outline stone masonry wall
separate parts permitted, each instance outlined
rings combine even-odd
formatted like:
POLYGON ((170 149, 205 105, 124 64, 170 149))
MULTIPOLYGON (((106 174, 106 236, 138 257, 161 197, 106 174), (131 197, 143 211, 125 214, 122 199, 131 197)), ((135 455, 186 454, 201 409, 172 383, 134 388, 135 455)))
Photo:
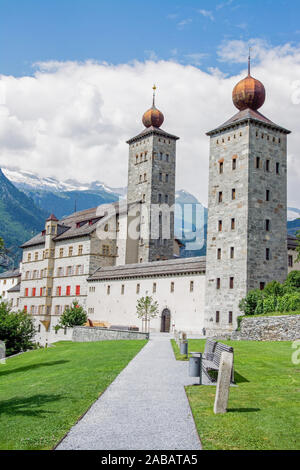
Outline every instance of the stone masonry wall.
POLYGON ((229 332, 234 330, 237 326, 236 319, 240 314, 238 306, 240 300, 247 294, 247 242, 248 220, 248 179, 249 157, 249 125, 241 125, 236 129, 231 129, 211 137, 210 146, 209 180, 208 219, 208 230, 206 262, 206 299, 205 326, 208 336, 212 336, 220 331, 229 332), (230 288, 230 277, 234 277, 234 286, 230 288), (232 192, 234 188, 237 196, 232 200, 232 192), (229 323, 229 312, 232 312, 232 323, 229 323), (222 191, 222 201, 219 203, 219 195, 222 191), (223 166, 223 172, 219 172, 221 162, 223 166), (219 311, 219 320, 217 323, 216 312, 219 311), (218 277, 220 284, 219 289, 217 283, 218 277), (236 163, 234 170, 233 163, 234 159, 236 163), (230 253, 234 248, 234 256, 230 253), (218 250, 222 251, 218 258, 218 250), (234 226, 231 225, 234 218, 234 226))
POLYGON ((283 282, 287 275, 287 245, 286 241, 287 185, 287 136, 278 128, 272 129, 262 124, 248 122, 231 129, 227 129, 211 136, 209 177, 207 261, 206 302, 205 323, 208 336, 213 336, 217 331, 230 332, 237 327, 237 318, 240 314, 238 306, 241 299, 252 289, 259 288, 273 280, 283 282))
POLYGON ((231 335, 231 339, 236 340, 265 341, 292 341, 300 339, 300 315, 283 315, 281 316, 259 317, 252 317, 254 318, 247 317, 242 319, 240 330, 235 332, 231 335))
POLYGON ((175 179, 176 157, 176 140, 162 135, 157 135, 149 133, 131 143, 129 149, 128 184, 127 200, 129 204, 139 201, 144 201, 141 215, 140 226, 140 239, 138 243, 138 250, 136 260, 127 254, 127 259, 131 262, 139 262, 156 261, 158 257, 168 259, 173 257, 174 227, 173 215, 171 215, 170 232, 170 236, 164 240, 151 239, 151 232, 155 231, 158 232, 159 216, 159 210, 151 212, 152 207, 159 209, 159 196, 161 199, 161 206, 165 204, 169 207, 173 207, 175 200, 175 179))
POLYGON ((132 331, 127 331, 108 329, 97 327, 74 327, 72 340, 75 342, 90 342, 94 341, 115 340, 136 340, 149 339, 149 334, 140 332, 132 331))

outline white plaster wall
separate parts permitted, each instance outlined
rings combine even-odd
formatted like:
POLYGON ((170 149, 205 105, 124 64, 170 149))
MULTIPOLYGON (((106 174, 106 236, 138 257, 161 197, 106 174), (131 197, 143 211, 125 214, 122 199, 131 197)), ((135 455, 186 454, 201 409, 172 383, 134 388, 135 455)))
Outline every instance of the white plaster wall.
POLYGON ((51 313, 55 315, 55 306, 59 305, 63 307, 67 305, 71 305, 72 301, 76 298, 80 304, 85 307, 86 303, 87 287, 87 278, 89 269, 90 251, 90 239, 82 237, 83 238, 72 239, 56 242, 55 254, 53 283, 52 298, 52 308, 51 313), (70 276, 66 276, 66 271, 67 267, 72 266, 75 274, 76 265, 84 265, 83 274, 79 275, 74 274, 70 276), (75 296, 75 289, 77 285, 80 285, 80 295, 75 296), (69 296, 65 295, 67 286, 71 286, 71 295, 69 296), (62 295, 57 297, 56 290, 58 286, 60 286, 62 295), (68 256, 68 251, 71 245, 73 248, 73 256, 68 256), (78 255, 78 248, 81 244, 83 248, 82 255, 78 255), (64 248, 64 257, 59 257, 60 248, 64 248), (58 268, 63 268, 63 276, 58 276, 58 268))
POLYGON ((183 330, 190 333, 202 333, 202 329, 204 325, 204 303, 205 275, 200 275, 165 277, 141 279, 89 282, 89 287, 95 287, 95 292, 89 291, 87 301, 87 308, 94 308, 94 314, 87 314, 91 320, 100 321, 105 321, 115 325, 134 325, 142 329, 142 321, 137 318, 136 311, 137 299, 146 295, 150 295, 159 303, 159 316, 155 319, 151 320, 151 331, 160 331, 161 325, 161 314, 164 308, 168 308, 171 313, 171 329, 183 330), (190 293, 190 281, 194 281, 194 291, 190 293), (174 293, 170 290, 171 282, 174 282, 174 293), (140 290, 139 294, 136 293, 137 284, 140 284, 140 290), (156 283, 156 293, 153 293, 153 283, 156 283), (124 283, 124 295, 121 294, 121 287, 124 283), (110 295, 107 294, 107 286, 110 285, 110 295))
POLYGON ((7 301, 10 308, 14 311, 18 311, 20 308, 20 303, 19 305, 20 299, 20 292, 7 292, 7 296, 6 301, 7 301))
POLYGON ((37 329, 37 333, 36 333, 35 337, 35 341, 44 346, 47 344, 52 344, 59 341, 72 341, 73 328, 60 329, 57 333, 55 333, 54 326, 58 323, 59 317, 55 318, 51 317, 51 324, 47 332, 45 326, 37 319, 39 318, 34 318, 35 325, 37 329), (39 327, 41 331, 38 331, 39 327))
POLYGON ((0 279, 0 292, 1 300, 8 300, 8 296, 7 292, 11 287, 15 286, 18 282, 19 278, 13 277, 15 278, 0 279))

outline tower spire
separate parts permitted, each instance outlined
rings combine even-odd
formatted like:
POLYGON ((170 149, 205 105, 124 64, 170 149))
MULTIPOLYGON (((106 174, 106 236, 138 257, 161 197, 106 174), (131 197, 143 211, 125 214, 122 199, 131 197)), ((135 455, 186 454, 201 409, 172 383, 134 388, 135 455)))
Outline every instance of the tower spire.
POLYGON ((153 103, 152 105, 154 109, 155 107, 155 96, 156 90, 157 88, 155 84, 154 84, 152 88, 153 90, 153 103))
POLYGON ((250 74, 251 70, 251 47, 249 47, 249 51, 248 62, 248 77, 250 77, 251 73, 250 74))

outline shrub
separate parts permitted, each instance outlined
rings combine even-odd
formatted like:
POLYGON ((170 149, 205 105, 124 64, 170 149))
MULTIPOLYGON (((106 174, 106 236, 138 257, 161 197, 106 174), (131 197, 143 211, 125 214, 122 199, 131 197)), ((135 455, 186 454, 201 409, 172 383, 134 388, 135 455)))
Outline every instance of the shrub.
POLYGON ((293 271, 291 272, 290 272, 284 284, 284 287, 294 289, 292 290, 296 290, 300 289, 300 271, 293 271))
POLYGON ((292 293, 286 294, 284 296, 279 299, 278 300, 278 305, 277 310, 280 312, 289 312, 296 311, 300 309, 300 292, 296 292, 292 293))
POLYGON ((85 311, 82 306, 80 306, 77 300, 74 300, 71 307, 67 307, 64 311, 60 318, 59 322, 54 328, 56 331, 60 329, 68 327, 81 326, 85 323, 87 322, 87 315, 85 311))
POLYGON ((276 311, 277 309, 278 298, 274 295, 272 295, 263 299, 263 314, 266 314, 271 313, 276 311))
POLYGON ((257 303, 254 313, 251 314, 258 315, 263 315, 264 313, 264 302, 263 298, 260 298, 257 303))
POLYGON ((268 284, 265 287, 263 291, 263 295, 264 297, 268 297, 272 296, 279 297, 283 295, 284 295, 284 288, 282 284, 281 284, 277 281, 273 281, 268 284))
POLYGON ((258 305, 259 301, 262 300, 263 294, 258 288, 257 290, 253 290, 248 293, 246 297, 247 298, 242 299, 239 305, 240 310, 246 315, 254 315, 258 305))
POLYGON ((0 302, 0 340, 4 341, 6 348, 6 352, 7 356, 23 351, 36 347, 32 341, 36 332, 32 318, 26 311, 12 312, 6 302, 0 302))

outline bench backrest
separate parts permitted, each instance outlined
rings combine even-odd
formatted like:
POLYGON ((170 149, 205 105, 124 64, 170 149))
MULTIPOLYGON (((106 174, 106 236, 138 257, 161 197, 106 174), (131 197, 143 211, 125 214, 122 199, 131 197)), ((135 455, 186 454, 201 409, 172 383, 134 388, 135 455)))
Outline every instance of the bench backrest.
POLYGON ((217 341, 211 339, 207 339, 205 345, 204 354, 207 359, 212 360, 215 350, 217 343, 218 345, 217 341))
POLYGON ((233 347, 218 342, 216 346, 214 351, 213 362, 215 365, 219 367, 222 352, 228 352, 233 354, 234 352, 234 351, 233 347))

